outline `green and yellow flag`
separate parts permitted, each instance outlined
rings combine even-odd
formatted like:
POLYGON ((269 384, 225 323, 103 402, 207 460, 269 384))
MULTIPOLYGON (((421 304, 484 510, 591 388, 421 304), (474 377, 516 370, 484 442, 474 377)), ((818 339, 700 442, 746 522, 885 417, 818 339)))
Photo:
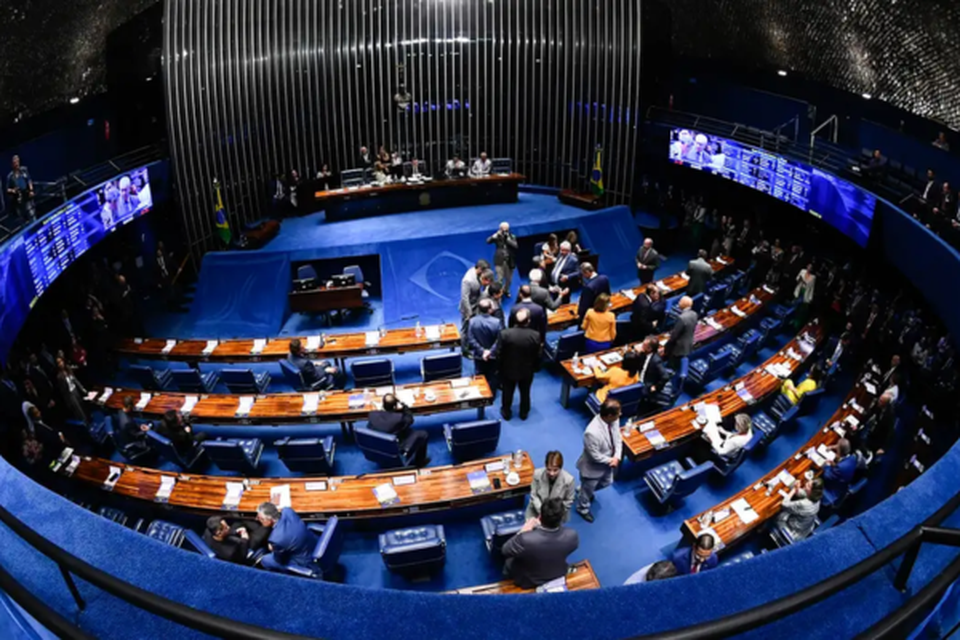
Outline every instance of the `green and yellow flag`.
POLYGON ((216 219, 216 227, 221 238, 226 245, 230 244, 232 237, 231 230, 226 215, 222 199, 221 191, 219 182, 215 180, 214 185, 216 196, 216 209, 215 213, 216 219))
POLYGON ((598 146, 596 149, 594 166, 591 175, 590 183, 593 194, 597 196, 602 196, 604 192, 602 171, 601 158, 602 149, 598 146))

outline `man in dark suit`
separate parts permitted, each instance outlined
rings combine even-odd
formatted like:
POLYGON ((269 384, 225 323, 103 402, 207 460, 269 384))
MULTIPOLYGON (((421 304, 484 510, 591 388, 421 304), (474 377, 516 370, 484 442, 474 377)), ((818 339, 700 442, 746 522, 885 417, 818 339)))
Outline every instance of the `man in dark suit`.
POLYGON ((373 158, 366 146, 361 146, 359 152, 357 159, 357 168, 361 168, 368 169, 373 166, 373 158))
POLYGON ((260 566, 271 571, 283 571, 285 565, 295 565, 307 568, 313 564, 312 555, 317 541, 316 536, 289 506, 281 511, 271 501, 260 504, 257 513, 257 521, 270 531, 267 543, 270 552, 259 560, 260 566))
MULTIPOLYGON (((579 261, 577 256, 572 253, 570 242, 563 241, 560 246, 560 254, 554 264, 550 273, 550 283, 554 286, 568 290, 572 286, 576 286, 579 275, 579 261)), ((561 302, 567 302, 569 295, 569 291, 566 295, 561 295, 561 302)))
POLYGON ((482 375, 486 378, 491 390, 495 395, 498 387, 498 368, 495 352, 502 328, 499 320, 492 316, 493 303, 489 300, 481 300, 478 309, 479 313, 470 319, 467 327, 466 340, 467 350, 473 360, 476 375, 482 375))
POLYGON ((504 573, 510 576, 518 587, 529 589, 537 587, 552 580, 565 576, 568 568, 567 557, 579 547, 579 537, 577 532, 571 528, 561 525, 565 510, 561 498, 549 498, 543 504, 540 511, 540 517, 527 520, 522 529, 502 546, 502 554, 506 559, 504 573))
POLYGON ((503 286, 503 296, 509 299, 513 272, 516 267, 516 252, 518 248, 518 243, 515 235, 510 232, 510 225, 506 222, 502 222, 497 233, 487 238, 486 243, 495 245, 494 264, 498 282, 503 286))
POLYGON ((299 338, 295 338, 290 341, 287 361, 299 371, 306 387, 311 390, 328 390, 339 386, 341 376, 338 368, 328 361, 321 361, 316 363, 307 358, 305 350, 299 338))
POLYGON ((877 403, 865 424, 865 430, 867 434, 867 445, 869 450, 879 455, 883 455, 892 442, 895 434, 896 417, 892 393, 884 392, 879 397, 877 403))
POLYGON ((697 313, 692 309, 693 301, 689 296, 683 296, 677 305, 681 312, 670 334, 668 341, 662 348, 661 354, 669 358, 671 368, 678 369, 682 358, 689 356, 693 349, 695 329, 698 321, 697 313))
POLYGON ((542 287, 543 275, 543 270, 536 268, 531 270, 529 275, 530 283, 531 299, 545 310, 555 311, 560 305, 560 299, 565 296, 569 296, 569 289, 560 290, 558 297, 554 297, 549 289, 542 287))
POLYGON ((501 416, 506 420, 512 419, 512 403, 515 390, 519 387, 520 395, 520 419, 526 420, 530 410, 530 390, 535 372, 538 368, 541 351, 541 342, 539 333, 530 327, 530 313, 522 308, 516 315, 516 326, 502 331, 497 346, 497 355, 500 365, 500 378, 503 391, 501 410, 501 416))
POLYGON ((689 575, 716 568, 720 562, 714 550, 715 542, 713 535, 708 533, 704 533, 698 536, 696 543, 692 548, 682 547, 676 550, 671 559, 676 568, 679 575, 689 575))
POLYGON ((246 565, 249 553, 263 547, 271 530, 253 521, 248 522, 238 521, 231 524, 219 516, 213 516, 207 519, 207 525, 203 533, 203 540, 220 560, 246 565))
POLYGON ((698 257, 692 260, 688 263, 687 272, 689 279, 687 287, 687 295, 694 296, 705 291, 708 283, 713 276, 713 269, 707 259, 707 251, 701 249, 698 254, 698 257))
POLYGON ((639 349, 640 359, 640 369, 638 381, 643 383, 648 394, 656 393, 669 378, 668 371, 664 366, 661 358, 658 353, 658 342, 656 337, 650 336, 644 340, 639 349))
POLYGON ((578 303, 578 316, 582 322, 588 310, 592 308, 597 296, 603 293, 610 295, 610 286, 609 279, 603 275, 597 274, 592 264, 588 262, 585 262, 580 264, 580 271, 582 284, 582 288, 578 303))
POLYGON ((506 318, 504 313, 502 300, 504 291, 502 285, 498 282, 491 282, 481 295, 479 303, 488 300, 492 305, 492 307, 490 315, 499 321, 501 329, 506 327, 506 318))
POLYGON ((195 448, 207 438, 207 433, 193 433, 192 427, 178 410, 169 410, 164 413, 162 420, 155 431, 170 440, 174 448, 181 457, 187 459, 191 457, 195 448))
POLYGON ((547 318, 544 309, 530 298, 532 294, 530 285, 524 285, 519 288, 518 299, 511 309, 508 326, 513 327, 517 326, 516 316, 521 309, 525 309, 529 312, 530 318, 530 327, 538 331, 541 339, 541 344, 545 343, 547 324, 547 318))
POLYGON ((662 300, 659 289, 653 284, 647 284, 644 292, 640 293, 632 303, 631 328, 633 340, 642 340, 648 336, 655 333, 661 324, 665 314, 665 304, 662 300))
POLYGON ((421 467, 426 466, 430 461, 427 451, 428 434, 424 431, 412 430, 414 418, 408 407, 404 405, 392 394, 387 394, 383 397, 382 410, 371 411, 368 418, 368 428, 374 431, 397 436, 402 450, 406 453, 414 453, 414 466, 421 467))
POLYGON ((134 396, 128 395, 123 398, 122 407, 114 416, 114 431, 120 441, 124 443, 144 442, 149 428, 146 424, 138 424, 131 416, 134 410, 135 406, 134 396))
POLYGON ((646 238, 637 253, 636 260, 638 275, 641 284, 646 284, 653 281, 656 269, 659 268, 661 260, 659 253, 653 247, 653 240, 650 238, 646 238))

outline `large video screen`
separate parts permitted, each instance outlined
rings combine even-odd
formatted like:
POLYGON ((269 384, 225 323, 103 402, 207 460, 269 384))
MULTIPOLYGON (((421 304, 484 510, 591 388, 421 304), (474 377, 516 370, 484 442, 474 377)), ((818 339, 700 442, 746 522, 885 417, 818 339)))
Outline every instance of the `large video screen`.
POLYGON ((846 181, 802 163, 791 161, 770 152, 721 137, 709 135, 689 129, 674 129, 671 133, 669 158, 676 163, 711 172, 767 194, 822 219, 864 247, 869 239, 876 201, 872 194, 846 181))
POLYGON ((153 203, 147 167, 143 167, 117 177, 88 190, 19 233, 0 247, 0 361, 4 361, 31 308, 58 276, 89 249, 115 230, 149 211, 153 203))

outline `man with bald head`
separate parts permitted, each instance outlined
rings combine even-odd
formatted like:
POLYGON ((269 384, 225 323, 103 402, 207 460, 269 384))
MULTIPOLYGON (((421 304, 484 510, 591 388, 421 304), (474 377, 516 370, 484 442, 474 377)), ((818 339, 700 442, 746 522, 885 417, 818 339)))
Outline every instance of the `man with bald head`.
POLYGON ((650 238, 646 238, 637 253, 636 260, 638 275, 641 284, 646 284, 653 281, 656 269, 659 268, 661 260, 659 253, 653 247, 653 240, 650 238))
POLYGON ((501 415, 505 421, 512 419, 512 404, 515 390, 519 387, 520 395, 520 419, 526 420, 530 410, 530 391, 534 375, 539 366, 541 350, 541 340, 539 332, 530 326, 530 314, 528 309, 520 309, 513 317, 516 325, 502 331, 496 347, 500 370, 500 381, 502 392, 501 415))
POLYGON ((497 280, 503 287, 503 296, 509 299, 513 272, 516 267, 515 255, 518 248, 517 238, 510 231, 510 224, 502 221, 498 231, 487 239, 486 243, 495 245, 494 264, 496 272, 497 280))
MULTIPOLYGON (((531 299, 546 310, 555 311, 560 304, 559 298, 554 297, 549 289, 542 286, 544 275, 542 269, 536 268, 530 271, 529 275, 530 283, 531 299)), ((558 290, 559 296, 569 295, 569 289, 558 290)))
POLYGON ((693 349, 695 328, 698 322, 698 315, 693 309, 693 299, 689 296, 683 296, 678 303, 678 307, 681 313, 670 333, 669 339, 663 347, 662 355, 669 358, 670 365, 674 370, 678 369, 682 358, 689 356, 693 349))
POLYGON ((516 316, 520 311, 525 309, 529 313, 530 319, 529 326, 539 332, 542 343, 545 340, 547 325, 546 313, 542 307, 532 300, 532 293, 530 285, 523 285, 519 288, 518 295, 518 299, 511 309, 509 320, 509 326, 513 327, 517 326, 516 316))

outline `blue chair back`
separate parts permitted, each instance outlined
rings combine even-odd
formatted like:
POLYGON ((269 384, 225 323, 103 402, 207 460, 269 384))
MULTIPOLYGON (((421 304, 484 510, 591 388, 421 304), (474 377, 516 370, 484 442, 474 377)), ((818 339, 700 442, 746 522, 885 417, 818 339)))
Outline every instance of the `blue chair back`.
POLYGON ((560 336, 554 349, 553 360, 559 362, 572 358, 577 353, 583 354, 584 350, 585 331, 575 331, 577 332, 567 333, 560 336))
POLYGON ((318 281, 318 275, 316 270, 313 265, 308 264, 299 266, 297 270, 297 280, 307 280, 318 281))
POLYGON ((145 443, 138 441, 128 441, 125 436, 115 430, 112 417, 108 415, 104 422, 104 429, 109 439, 113 441, 114 445, 124 458, 131 462, 134 462, 147 456, 153 453, 153 450, 145 443))
POLYGON ((624 417, 630 417, 634 416, 638 413, 640 404, 645 396, 645 385, 641 382, 611 390, 608 394, 607 398, 619 401, 621 406, 621 412, 624 417))
POLYGON ((206 393, 210 391, 206 386, 203 378, 198 370, 192 369, 183 369, 171 370, 171 375, 173 383, 181 392, 190 393, 206 393))
POLYGON ((727 477, 739 467, 749 452, 747 447, 754 441, 753 437, 748 445, 740 449, 732 456, 727 457, 715 456, 712 464, 717 472, 723 477, 727 477))
POLYGON ((363 272, 361 268, 357 265, 350 265, 343 268, 343 275, 353 275, 357 284, 361 284, 365 281, 363 272))
POLYGON ((460 352, 452 352, 450 353, 428 356, 421 359, 421 372, 422 378, 425 383, 437 380, 452 379, 458 378, 462 376, 462 358, 460 352))
POLYGON ((693 302, 692 308, 699 313, 700 312, 704 302, 704 293, 702 292, 691 297, 693 302))
POLYGON ((818 409, 820 401, 826 390, 822 385, 816 389, 807 393, 801 398, 800 407, 800 415, 803 416, 813 413, 818 409))
POLYGON ((296 390, 302 390, 304 386, 302 377, 300 371, 285 358, 278 361, 283 375, 286 382, 296 390))
POLYGON ((367 459, 385 467, 401 467, 408 466, 409 461, 403 453, 397 436, 386 434, 371 430, 365 427, 356 426, 354 430, 357 444, 367 459))
POLYGON ((148 527, 145 533, 146 536, 165 544, 176 547, 180 547, 185 537, 185 532, 184 528, 170 522, 159 520, 154 520, 148 527))
POLYGON ((201 535, 192 530, 187 529, 184 533, 184 541, 198 553, 205 556, 210 559, 215 559, 217 558, 216 554, 203 539, 201 535))
POLYGON ((364 388, 386 386, 394 385, 394 369, 393 362, 388 359, 369 359, 355 361, 351 363, 351 372, 354 378, 355 388, 364 388))
POLYGON ((677 478, 674 485, 672 493, 672 498, 681 498, 686 497, 692 494, 704 484, 715 467, 713 462, 707 461, 682 472, 677 478))
POLYGON ((480 457, 495 450, 498 445, 501 432, 501 420, 479 420, 445 425, 444 430, 446 441, 451 454, 458 460, 468 460, 480 457))
POLYGON ((160 391, 164 390, 165 386, 164 382, 151 367, 144 365, 130 365, 128 369, 133 377, 145 390, 160 391))
POLYGON ((499 552, 504 543, 520 531, 526 521, 524 509, 488 515, 481 518, 481 528, 483 532, 485 543, 489 552, 494 553, 499 552))
MULTIPOLYGON (((318 532, 320 534, 313 552, 313 560, 322 572, 325 579, 336 573, 340 556, 344 547, 345 537, 345 527, 339 521, 338 516, 332 516, 322 527, 322 531, 318 532)), ((314 525, 312 529, 317 532, 318 527, 314 525)))
POLYGON ((730 284, 717 283, 709 287, 704 302, 704 310, 713 310, 717 308, 722 307, 725 300, 730 291, 730 284))
POLYGON ((783 322, 776 318, 767 317, 763 319, 760 324, 762 337, 761 338, 760 344, 766 344, 770 338, 776 335, 780 330, 783 322))
POLYGON ((332 473, 335 454, 335 443, 332 435, 324 438, 284 438, 274 443, 280 459, 288 469, 308 474, 328 475, 332 473))
POLYGON ((251 369, 223 369, 221 372, 221 379, 231 392, 237 394, 256 394, 260 392, 258 386, 256 377, 251 369))
POLYGON ((153 430, 147 432, 147 444, 162 457, 186 470, 191 469, 197 462, 203 453, 202 449, 198 447, 189 459, 182 458, 169 439, 153 430))
POLYGON ((616 338, 614 342, 614 346, 621 346, 630 342, 632 338, 632 327, 631 320, 627 318, 618 317, 616 324, 616 338))
POLYGON ((741 362, 751 358, 757 352, 763 337, 759 330, 753 329, 749 329, 738 339, 737 343, 741 353, 741 362))
POLYGON ((217 465, 222 471, 234 471, 250 475, 256 473, 263 447, 262 442, 256 438, 244 440, 208 440, 201 444, 209 459, 217 465))

